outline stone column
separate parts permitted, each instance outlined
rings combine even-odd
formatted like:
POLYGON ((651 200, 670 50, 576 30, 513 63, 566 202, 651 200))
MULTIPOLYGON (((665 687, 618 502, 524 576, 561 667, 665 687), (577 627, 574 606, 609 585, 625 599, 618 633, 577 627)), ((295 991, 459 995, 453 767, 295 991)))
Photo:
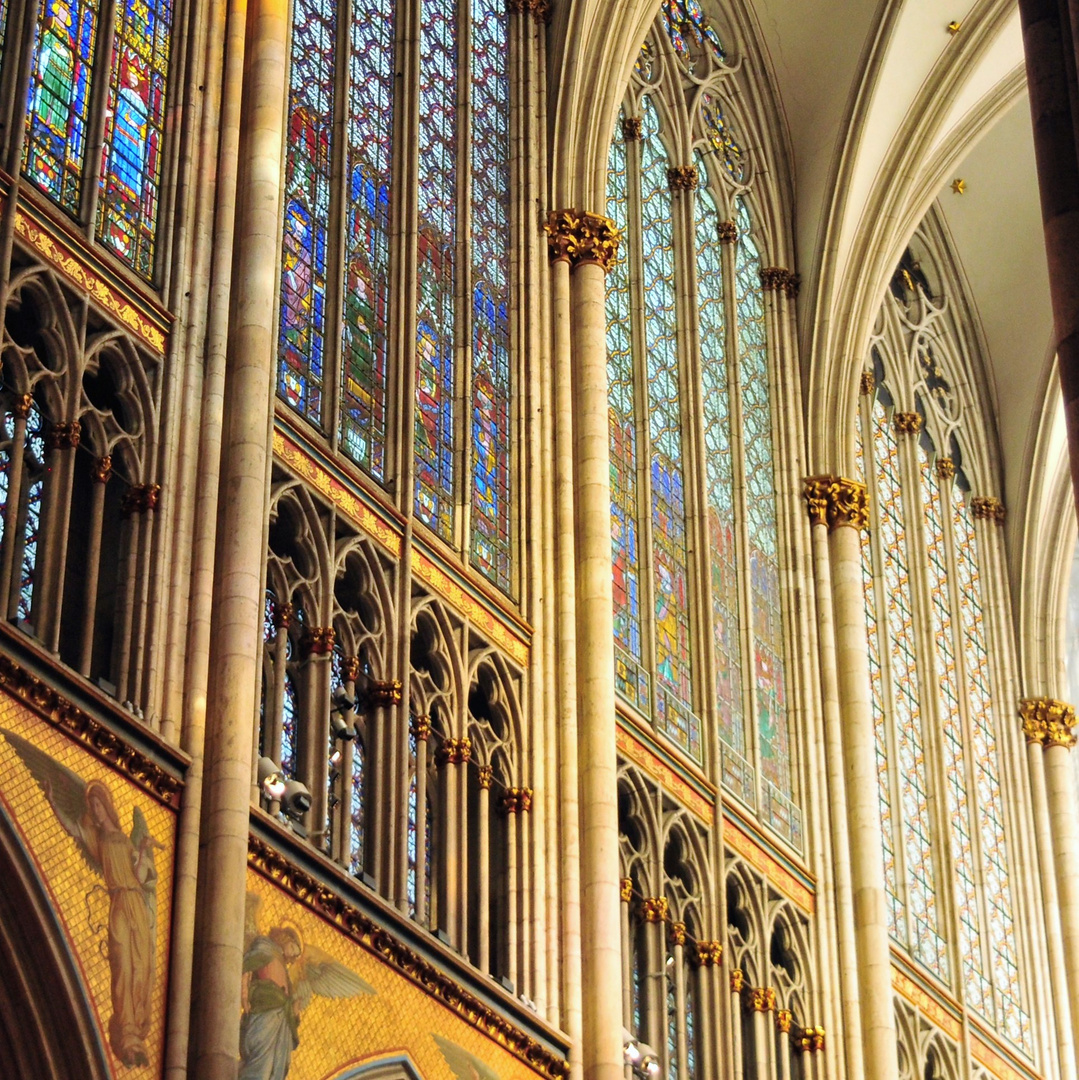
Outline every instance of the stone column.
POLYGON ((426 885, 428 872, 427 859, 427 747, 430 732, 430 719, 426 716, 412 718, 411 731, 416 741, 415 781, 416 785, 416 807, 415 910, 414 919, 421 925, 426 925, 428 920, 426 885))
POLYGON ((619 933, 619 873, 617 808, 614 797, 617 781, 610 520, 610 476, 606 352, 605 273, 618 252, 619 232, 607 218, 584 212, 565 210, 551 213, 545 227, 554 260, 570 262, 570 306, 574 441, 577 683, 582 961, 582 1045, 585 1080, 619 1080, 623 1072, 619 933))
POLYGON ((266 530, 271 405, 277 349, 276 296, 285 115, 287 5, 251 0, 247 3, 239 159, 241 185, 235 221, 232 288, 225 377, 216 555, 214 567, 201 850, 199 942, 201 949, 192 1063, 194 1073, 205 1080, 234 1080, 237 1073, 252 761, 252 725, 257 723, 264 587, 262 570, 266 530))
POLYGON ((1029 95, 1055 331, 1055 341, 1067 427, 1073 491, 1079 507, 1079 138, 1072 103, 1077 97, 1075 44, 1079 37, 1076 4, 1061 4, 1053 0, 1020 0, 1019 6, 1027 68, 1029 95))
POLYGON ((742 1000, 742 994, 745 989, 745 981, 744 972, 740 969, 736 968, 731 970, 729 980, 730 992, 729 1005, 732 1022, 732 1042, 731 1055, 733 1062, 733 1074, 734 1080, 743 1080, 745 1059, 743 1043, 742 1000))
POLYGON ((773 987, 747 989, 741 996, 745 1012, 752 1014, 752 1023, 754 1052, 753 1057, 756 1067, 756 1080, 773 1080, 775 1075, 772 1065, 772 1038, 770 1014, 775 1012, 776 1004, 776 994, 773 987))
POLYGON ((517 877, 518 844, 517 827, 520 798, 520 789, 513 787, 506 790, 501 797, 499 808, 506 820, 505 833, 506 837, 505 866, 506 896, 506 973, 516 993, 520 992, 517 985, 518 969, 518 900, 517 877))
POLYGON ((1071 1031, 1079 1031, 1079 828, 1075 816, 1076 796, 1074 765, 1069 752, 1076 742, 1073 731, 1077 718, 1073 706, 1051 698, 1032 698, 1019 703, 1024 732, 1029 744, 1040 744, 1043 748, 1044 779, 1047 796, 1053 860, 1063 942, 1063 958, 1071 1011, 1071 1031))
POLYGON ((776 1072, 777 1080, 790 1080, 791 1076, 790 1061, 790 1042, 793 1018, 790 1009, 781 1009, 776 1012, 775 1020, 777 1032, 777 1046, 778 1060, 776 1072))
POLYGON ((673 955, 673 973, 675 984, 676 1054, 676 1071, 678 1080, 689 1080, 688 1063, 688 1042, 686 1024, 686 976, 685 965, 686 925, 680 921, 670 925, 670 939, 673 955))
POLYGON ((83 585, 83 616, 78 669, 83 676, 89 678, 91 669, 96 618, 97 600, 106 486, 112 475, 112 455, 104 455, 96 460, 91 471, 93 485, 90 510, 89 543, 86 560, 86 573, 83 585))
POLYGON ((459 801, 458 795, 459 773, 458 765, 464 760, 465 743, 470 757, 471 741, 466 737, 459 739, 445 739, 436 752, 436 764, 442 769, 441 784, 440 828, 442 856, 440 872, 437 876, 438 900, 438 928, 448 935, 453 946, 460 948, 460 941, 457 935, 460 862, 459 842, 461 829, 458 815, 459 801))
POLYGON ((826 488, 826 504, 840 704, 842 724, 850 851, 850 865, 863 1044, 865 1080, 897 1080, 899 1074, 891 976, 891 965, 873 716, 871 710, 860 535, 869 520, 865 486, 853 480, 835 477, 826 488))
POLYGON ((644 955, 639 958, 642 972, 641 1002, 642 1022, 638 1037, 655 1049, 662 1063, 667 1060, 665 961, 665 925, 669 912, 668 899, 664 896, 643 898, 640 905, 640 917, 645 925, 642 935, 644 943, 644 955))
POLYGON ((622 878, 620 882, 620 921, 622 956, 622 1002, 623 1024, 626 1029, 632 1031, 633 1027, 632 983, 633 976, 632 963, 631 918, 631 906, 633 898, 633 883, 631 878, 622 878))
POLYGON ((698 1035, 698 1076, 716 1077, 720 1075, 718 1063, 722 1059, 723 1051, 720 1041, 721 1025, 719 1015, 722 999, 719 986, 723 948, 722 942, 715 940, 697 942, 691 960, 696 971, 697 987, 697 1007, 696 1024, 698 1035))
POLYGON ((475 854, 478 872, 477 921, 478 940, 476 944, 477 965, 484 974, 491 974, 490 941, 490 861, 489 814, 490 790, 493 779, 493 768, 486 764, 478 767, 478 782, 479 786, 477 822, 478 850, 475 854))

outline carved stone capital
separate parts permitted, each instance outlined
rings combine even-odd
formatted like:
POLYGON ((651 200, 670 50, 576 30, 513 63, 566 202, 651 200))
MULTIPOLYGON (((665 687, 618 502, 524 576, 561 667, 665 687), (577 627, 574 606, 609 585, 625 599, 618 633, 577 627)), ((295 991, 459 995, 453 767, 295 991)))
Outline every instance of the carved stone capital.
POLYGON ((548 242, 548 251, 551 261, 568 261, 573 269, 588 262, 598 265, 607 273, 617 259, 621 233, 610 219, 604 216, 571 209, 550 212, 544 227, 548 242))
POLYGON ((731 244, 736 242, 738 237, 738 231, 736 222, 732 221, 720 221, 718 224, 718 239, 721 244, 731 244))
POLYGON ((498 809, 504 815, 516 814, 520 809, 520 789, 516 787, 511 787, 506 789, 501 795, 498 802, 498 809))
POLYGON ((273 623, 276 630, 287 629, 291 624, 295 616, 295 609, 293 604, 289 603, 277 605, 274 610, 273 617, 273 623))
POLYGON ((467 736, 459 738, 450 738, 443 741, 436 752, 435 759, 437 765, 458 764, 467 763, 471 758, 471 739, 467 736))
POLYGON ((518 804, 520 812, 526 813, 531 812, 534 794, 533 789, 529 787, 522 787, 518 789, 518 804))
POLYGON ((813 1052, 822 1051, 825 1046, 825 1028, 817 1026, 803 1027, 791 1041, 796 1050, 803 1052, 813 1052))
POLYGON ((355 683, 361 674, 361 662, 359 656, 349 656, 344 658, 343 665, 344 674, 347 681, 355 683))
POLYGON ((992 496, 976 496, 971 501, 971 510, 976 519, 993 521, 997 524, 1003 525, 1006 518, 1006 510, 1002 500, 992 496))
POLYGON ((864 396, 872 393, 875 388, 875 374, 871 371, 862 371, 860 379, 860 394, 864 396))
POLYGON ((778 1031, 783 1034, 790 1034, 792 1027, 793 1017, 791 1011, 786 1009, 781 1009, 776 1012, 776 1026, 778 1031))
POLYGON ((478 783, 481 790, 490 790, 493 780, 493 767, 488 764, 478 766, 478 783))
POLYGON ((77 448, 81 440, 81 423, 77 419, 72 421, 49 424, 45 440, 46 451, 69 448, 77 448))
POLYGON ((1074 706, 1052 698, 1043 697, 1022 700, 1019 704, 1019 714, 1022 720, 1022 730, 1028 744, 1037 743, 1044 747, 1059 746, 1070 748, 1075 745, 1076 739, 1073 730, 1077 721, 1074 706))
POLYGON ((698 183, 698 172, 695 165, 677 166, 668 168, 667 175, 669 188, 672 192, 681 191, 691 191, 696 190, 698 183))
POLYGON ((893 416, 893 421, 896 431, 901 434, 908 434, 912 435, 920 432, 922 427, 922 417, 916 412, 900 412, 896 411, 893 416))
POLYGON ((803 489, 811 524, 826 524, 830 533, 842 526, 849 526, 861 531, 868 527, 868 499, 865 485, 849 479, 828 475, 805 478, 803 489))
POLYGON ((128 488, 121 503, 121 512, 124 517, 129 517, 135 514, 142 514, 154 510, 157 505, 160 492, 160 484, 150 484, 134 485, 128 488))
POLYGON ((508 7, 510 12, 519 14, 530 13, 537 22, 545 22, 549 15, 550 8, 547 0, 509 0, 508 7))
POLYGON ((954 478, 955 474, 955 465, 953 460, 948 457, 939 457, 936 462, 936 471, 938 478, 945 480, 950 480, 954 478))
POLYGON ((329 656, 333 651, 335 640, 335 633, 333 627, 311 627, 306 630, 302 642, 302 653, 306 657, 329 656))
POLYGON ((668 899, 664 896, 641 899, 641 915, 645 922, 652 923, 663 923, 668 918, 669 910, 668 899))
POLYGON ((733 969, 730 973, 729 979, 731 991, 740 995, 745 989, 745 977, 744 972, 740 969, 733 969))
POLYGON ((430 716, 413 716, 410 721, 410 732, 418 742, 425 742, 429 738, 431 730, 430 716))
POLYGON ((403 690, 401 681, 396 679, 379 681, 373 680, 366 685, 358 696, 362 698, 363 703, 370 708, 391 708, 401 703, 403 690))
POLYGON ((107 484, 111 477, 112 473, 112 459, 111 455, 104 455, 96 460, 91 470, 92 478, 94 482, 101 484, 107 484))
POLYGON ((630 116, 623 118, 621 124, 623 139, 627 142, 639 140, 642 136, 642 118, 630 116))
POLYGON ((776 1007, 776 993, 773 987, 751 988, 743 997, 743 1006, 746 1011, 757 1012, 774 1012, 776 1007))
POLYGON ((694 965, 700 968, 717 966, 721 963, 723 948, 722 942, 713 940, 714 941, 698 941, 692 957, 694 965))
POLYGON ((24 420, 28 417, 33 404, 33 396, 29 393, 15 396, 12 406, 13 415, 24 420))
POLYGON ((672 946, 685 946, 687 939, 687 932, 685 923, 681 922, 671 922, 669 929, 669 935, 672 946))
POLYGON ((620 898, 622 902, 629 903, 632 901, 633 891, 633 883, 631 878, 628 877, 620 879, 620 898))
POLYGON ((800 276, 783 267, 768 267, 760 269, 760 280, 762 289, 766 291, 776 291, 781 292, 790 299, 797 296, 800 284, 800 276))

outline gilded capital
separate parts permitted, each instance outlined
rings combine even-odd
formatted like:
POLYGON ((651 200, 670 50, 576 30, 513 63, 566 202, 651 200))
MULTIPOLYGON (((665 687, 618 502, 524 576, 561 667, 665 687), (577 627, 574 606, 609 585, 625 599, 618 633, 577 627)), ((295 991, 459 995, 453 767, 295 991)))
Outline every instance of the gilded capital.
POLYGON ((825 1028, 817 1026, 809 1026, 801 1029, 793 1040, 794 1049, 803 1052, 823 1051, 825 1044, 825 1028))
POLYGON ((874 391, 876 383, 875 376, 872 371, 862 371, 860 379, 860 394, 864 396, 870 394, 874 391))
POLYGON ((778 1031, 783 1034, 790 1034, 792 1027, 793 1017, 791 1011, 786 1009, 781 1009, 776 1012, 776 1026, 778 1031))
POLYGON ((1055 699, 1043 697, 1022 700, 1019 705, 1019 714, 1022 720, 1022 730, 1028 744, 1037 743, 1047 749, 1052 746, 1062 746, 1068 749, 1075 745, 1076 738, 1072 731, 1077 721, 1074 706, 1055 699))
POLYGON ((738 235, 737 224, 733 221, 720 221, 718 224, 718 239, 721 244, 731 244, 737 241, 738 235))
POLYGON ((669 929, 669 935, 672 946, 685 946, 687 939, 687 932, 685 923, 681 922, 671 922, 669 929))
POLYGON ((534 793, 532 788, 528 787, 522 787, 518 789, 518 804, 520 812, 525 813, 531 812, 534 793))
POLYGON ((696 967, 703 967, 717 966, 721 963, 723 948, 722 941, 698 941, 692 958, 696 967))
POLYGON ((478 766, 478 781, 480 789, 485 790, 490 790, 493 780, 493 767, 487 764, 478 766))
POLYGON ((112 459, 111 455, 104 455, 96 460, 92 468, 92 478, 96 483, 107 484, 112 474, 112 459))
POLYGON ((460 738, 450 738, 444 739, 435 754, 435 760, 437 765, 460 764, 471 760, 471 740, 468 736, 460 738))
POLYGON ((50 424, 47 431, 45 441, 47 451, 52 450, 78 447, 81 439, 81 422, 76 419, 71 421, 50 424))
POLYGON ((502 794, 498 803, 498 809, 504 815, 516 814, 520 807, 520 789, 514 787, 506 789, 502 794))
POLYGON ((774 1012, 776 1007, 776 993, 773 987, 765 988, 751 988, 743 999, 743 1006, 746 1011, 759 1012, 774 1012))
POLYGON ((867 490, 864 484, 845 478, 827 475, 806 478, 803 489, 811 524, 827 524, 829 533, 842 526, 849 526, 859 530, 868 528, 868 505, 867 490))
POLYGON ((424 742, 429 738, 431 730, 430 716, 413 716, 410 721, 410 732, 418 742, 424 742))
POLYGON ((349 656, 344 659, 343 666, 346 680, 350 681, 354 683, 358 679, 361 672, 361 662, 359 656, 349 656))
POLYGON ((550 212, 544 227, 548 242, 548 253, 551 261, 568 261, 573 269, 587 263, 595 263, 607 272, 617 259, 621 233, 610 219, 604 216, 571 209, 550 212))
POLYGON ((745 977, 744 972, 740 969, 733 969, 730 973, 730 988, 733 993, 741 994, 745 988, 745 977))
POLYGON ((800 284, 800 276, 783 267, 769 267, 760 269, 760 280, 762 289, 766 291, 776 291, 783 292, 789 299, 797 296, 800 284))
POLYGON ((688 166, 677 166, 668 168, 667 173, 668 184, 671 191, 691 191, 696 190, 698 183, 698 172, 696 166, 690 165, 688 166))
POLYGON ((642 137, 642 121, 640 117, 635 117, 631 116, 622 118, 622 130, 623 140, 627 142, 638 140, 642 137))
POLYGON ((668 899, 664 896, 641 899, 641 914, 644 921, 651 923, 658 923, 663 922, 667 919, 669 912, 668 899))
POLYGON ((922 417, 916 412, 897 412, 893 415, 893 421, 896 431, 901 434, 916 434, 920 432, 922 427, 922 417))
POLYGON ((16 396, 12 405, 12 411, 15 416, 22 419, 27 418, 33 405, 33 396, 29 393, 16 396))
POLYGON ((949 480, 954 478, 955 474, 955 465, 953 460, 948 457, 939 457, 936 462, 936 470, 938 477, 944 480, 949 480))
POLYGON ((150 484, 134 485, 128 488, 121 502, 121 512, 124 517, 129 517, 135 514, 142 514, 154 510, 157 505, 160 492, 160 484, 150 484))
POLYGON ((1002 525, 1006 518, 1006 510, 1002 500, 992 496, 976 496, 971 501, 971 509, 975 519, 990 520, 1002 525))
POLYGON ((403 688, 400 680, 393 679, 381 681, 371 681, 364 687, 360 696, 367 707, 389 708, 399 704, 402 699, 403 688))
POLYGON ((631 903, 633 892, 633 880, 627 877, 620 879, 620 898, 622 902, 631 903))
POLYGON ((303 651, 306 656, 329 656, 333 651, 335 640, 335 633, 332 627, 311 627, 306 632, 302 641, 303 651))
POLYGON ((276 630, 287 629, 292 622, 295 616, 295 609, 293 604, 289 603, 277 605, 274 610, 273 617, 273 623, 276 630))

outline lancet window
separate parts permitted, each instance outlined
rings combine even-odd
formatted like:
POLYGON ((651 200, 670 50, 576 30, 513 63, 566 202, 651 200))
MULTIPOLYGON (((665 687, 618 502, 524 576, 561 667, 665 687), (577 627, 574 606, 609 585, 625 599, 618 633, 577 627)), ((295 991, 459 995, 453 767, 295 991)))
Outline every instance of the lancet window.
MULTIPOLYGON (((36 8, 25 124, 11 122, 6 128, 20 143, 24 174, 30 182, 144 279, 152 281, 158 276, 158 242, 166 151, 166 106, 169 96, 170 39, 173 17, 172 0, 44 0, 36 8)), ((3 4, 0 8, 0 96, 8 108, 20 97, 18 43, 22 38, 21 20, 28 18, 33 6, 3 4)))
POLYGON ((870 530, 863 534, 863 578, 890 926, 894 940, 943 982, 956 986, 967 1006, 1024 1052, 1031 1052, 1031 1033, 1014 929, 1019 892, 1011 871, 999 723, 1002 676, 993 663, 990 555, 994 526, 1004 513, 998 499, 974 494, 993 485, 976 420, 977 402, 962 384, 972 384, 964 356, 968 341, 952 315, 960 288, 944 286, 926 241, 919 235, 894 275, 871 345, 869 366, 863 374, 857 445, 859 468, 869 488, 870 530))
POLYGON ((405 5, 375 5, 369 1, 296 0, 293 11, 282 247, 278 393, 285 403, 372 480, 389 488, 412 484, 410 507, 418 521, 447 543, 462 550, 474 568, 503 592, 513 592, 511 385, 509 296, 511 213, 508 13, 505 4, 483 0, 418 0, 418 73, 410 83, 394 78, 407 48, 405 5), (414 144, 397 133, 418 104, 418 125, 414 144), (398 386, 399 373, 413 371, 414 387, 398 386), (392 238, 409 235, 416 228, 416 247, 392 238))
POLYGON ((692 759, 703 762, 713 745, 722 784, 797 848, 801 843, 801 815, 795 802, 788 710, 775 433, 776 390, 769 339, 768 294, 793 293, 793 276, 766 266, 753 163, 744 148, 731 102, 734 74, 716 32, 697 4, 665 3, 636 64, 609 151, 607 212, 626 239, 606 281, 616 685, 621 698, 692 759))

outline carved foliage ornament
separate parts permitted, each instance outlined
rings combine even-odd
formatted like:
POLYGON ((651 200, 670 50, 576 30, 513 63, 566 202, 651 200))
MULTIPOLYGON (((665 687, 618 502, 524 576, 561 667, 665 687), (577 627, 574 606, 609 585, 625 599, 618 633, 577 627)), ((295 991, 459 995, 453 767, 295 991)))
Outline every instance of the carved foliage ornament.
POLYGON ((793 1017, 791 1011, 786 1009, 781 1009, 776 1012, 776 1022, 777 1030, 783 1034, 790 1034, 792 1027, 793 1017))
POLYGON ((794 1048, 803 1052, 823 1051, 825 1044, 825 1028, 817 1026, 809 1026, 801 1029, 793 1041, 794 1048))
POLYGON ((776 991, 770 987, 764 988, 751 988, 743 997, 743 1006, 746 1011, 757 1012, 774 1012, 776 1008, 776 991))
POLYGON ((130 486, 121 501, 121 512, 124 517, 129 517, 135 514, 143 514, 156 509, 161 489, 159 484, 153 483, 130 486))
POLYGON ((781 292, 789 298, 795 298, 798 294, 800 283, 800 276, 786 268, 778 267, 768 267, 760 269, 760 280, 762 289, 766 291, 774 291, 781 292))
POLYGON ((672 922, 669 928, 669 936, 672 945, 684 947, 687 940, 687 932, 685 923, 681 922, 672 922))
POLYGON ((450 738, 443 741, 436 752, 435 759, 438 765, 467 763, 471 758, 471 739, 466 736, 461 738, 450 738))
POLYGON ((745 979, 744 972, 740 969, 733 969, 730 973, 730 988, 733 993, 741 994, 745 987, 745 979))
POLYGON ((623 902, 627 903, 631 902, 633 894, 633 881, 629 877, 620 879, 620 898, 623 902))
POLYGON ((736 242, 738 235, 737 224, 733 221, 722 221, 718 223, 718 239, 721 244, 730 244, 736 242))
POLYGON ((860 379, 860 391, 861 395, 867 395, 873 392, 875 388, 875 374, 871 371, 862 371, 860 379))
POLYGON ((696 967, 718 966, 722 961, 723 944, 719 941, 698 941, 696 945, 695 954, 691 957, 696 967))
POLYGON ((529 12, 538 23, 546 23, 550 13, 550 5, 548 0, 509 0, 508 7, 511 12, 521 14, 529 12))
POLYGON ((1019 714, 1022 720, 1022 730, 1028 744, 1038 744, 1046 748, 1060 746, 1070 749, 1077 742, 1073 732, 1076 722, 1076 715, 1074 707, 1057 699, 1043 698, 1023 699, 1019 705, 1019 714))
POLYGON ((303 651, 308 656, 329 656, 333 651, 335 640, 335 633, 332 627, 312 627, 307 630, 303 642, 303 651))
POLYGON ((971 510, 976 519, 993 521, 997 524, 1004 524, 1006 517, 1006 510, 1002 500, 992 496, 978 496, 971 499, 971 510))
POLYGON ((667 169, 668 184, 671 191, 694 191, 698 185, 698 172, 695 165, 671 167, 667 169))
POLYGON ((848 526, 860 530, 868 528, 868 499, 866 485, 845 478, 826 475, 807 478, 804 482, 803 492, 812 525, 826 524, 830 533, 841 526, 848 526))
POLYGON ((624 141, 628 142, 638 140, 642 138, 642 118, 630 116, 622 118, 622 133, 624 141))
POLYGON ((954 478, 955 474, 955 465, 953 459, 946 457, 939 457, 936 462, 936 469, 938 477, 944 480, 949 480, 954 478))
POLYGON ((894 412, 893 421, 896 431, 902 434, 917 434, 922 429, 922 419, 919 413, 913 412, 898 412, 894 412))
POLYGON ((431 724, 429 716, 417 716, 411 718, 410 725, 410 733, 419 741, 425 741, 429 738, 431 730, 431 724))
POLYGON ((249 839, 249 864, 269 879, 388 965, 394 968, 467 1022, 488 1036, 548 1080, 561 1080, 569 1075, 569 1065, 495 1010, 466 990, 447 974, 406 946, 391 933, 310 875, 295 866, 279 852, 252 835, 249 839))
POLYGON ((666 896, 643 898, 640 907, 642 919, 649 923, 658 923, 663 922, 668 918, 669 906, 666 896))
POLYGON ((610 219, 604 216, 571 209, 549 212, 544 228, 548 241, 548 250, 550 261, 568 261, 573 268, 588 263, 596 263, 606 272, 616 262, 621 233, 610 219))
POLYGON ((78 419, 67 422, 62 422, 50 424, 47 431, 45 441, 47 450, 53 450, 67 448, 77 448, 81 440, 81 423, 78 419))

